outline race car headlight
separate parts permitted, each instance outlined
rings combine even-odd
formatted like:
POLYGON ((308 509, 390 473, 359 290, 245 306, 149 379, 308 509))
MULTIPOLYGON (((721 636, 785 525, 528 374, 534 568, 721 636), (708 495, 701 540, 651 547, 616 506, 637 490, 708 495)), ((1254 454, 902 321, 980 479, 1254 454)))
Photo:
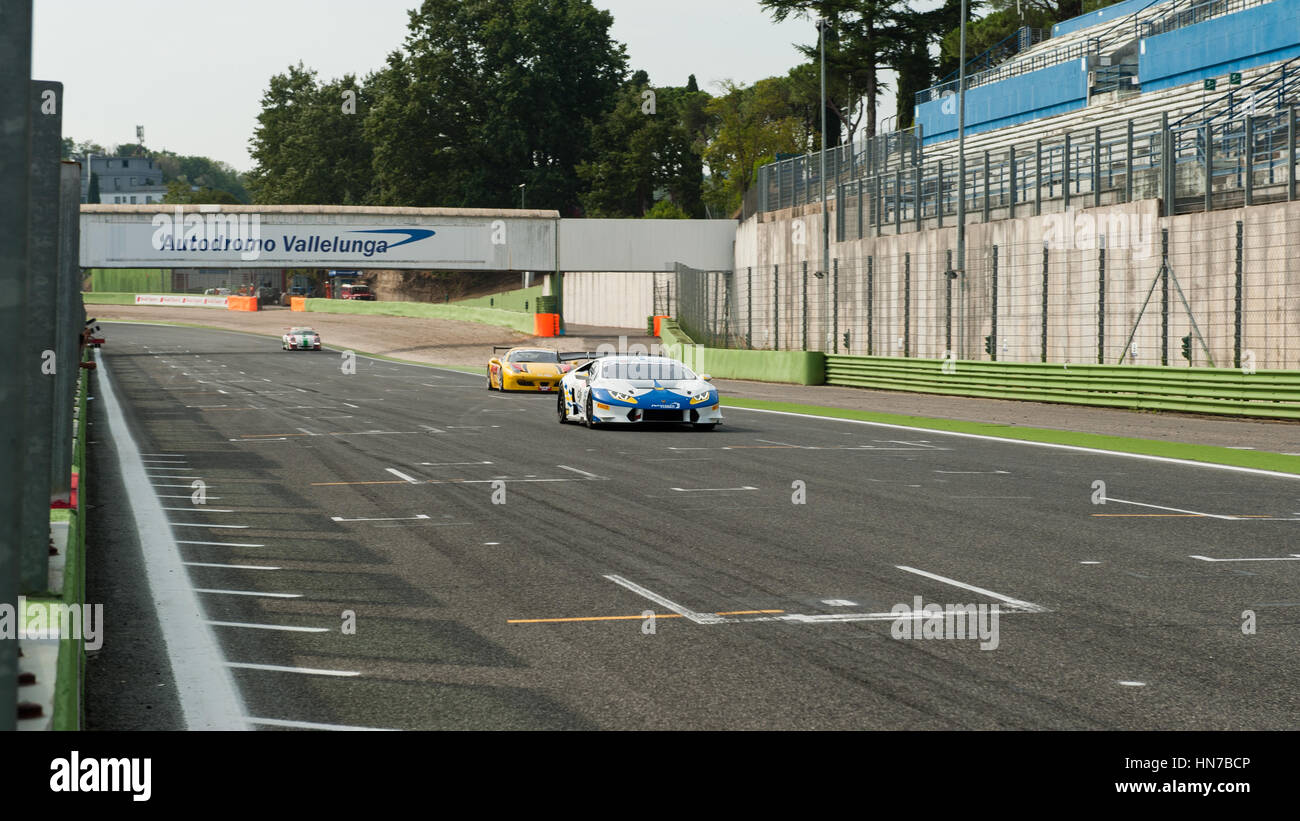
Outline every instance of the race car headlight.
POLYGON ((690 401, 692 405, 700 404, 711 401, 716 397, 712 389, 691 397, 690 401))
POLYGON ((612 390, 608 392, 610 397, 618 401, 630 404, 636 404, 636 398, 630 395, 612 390))

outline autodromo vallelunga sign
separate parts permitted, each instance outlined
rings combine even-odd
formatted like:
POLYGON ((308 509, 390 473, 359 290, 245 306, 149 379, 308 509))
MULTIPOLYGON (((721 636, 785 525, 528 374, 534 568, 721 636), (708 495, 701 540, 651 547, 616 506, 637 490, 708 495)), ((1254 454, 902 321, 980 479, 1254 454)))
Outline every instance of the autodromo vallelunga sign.
POLYGON ((320 207, 192 207, 109 209, 83 206, 81 267, 341 267, 510 270, 547 270, 555 267, 556 212, 518 212, 477 209, 431 209, 320 207))

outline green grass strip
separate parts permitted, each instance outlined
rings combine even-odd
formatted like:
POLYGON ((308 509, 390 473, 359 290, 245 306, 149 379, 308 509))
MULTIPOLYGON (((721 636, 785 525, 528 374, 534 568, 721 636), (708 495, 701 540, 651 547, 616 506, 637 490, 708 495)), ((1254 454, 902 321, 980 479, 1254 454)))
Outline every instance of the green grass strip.
POLYGON ((764 400, 724 397, 724 406, 778 411, 897 425, 940 431, 975 434, 1011 440, 1040 442, 1090 448, 1099 450, 1138 454, 1273 471, 1300 475, 1300 457, 1264 451, 1246 451, 1216 446, 1162 441, 1110 435, 1017 426, 1003 424, 942 419, 764 400))
POLYGON ((135 304, 135 298, 136 294, 133 292, 83 292, 82 295, 83 304, 98 304, 131 305, 135 304))

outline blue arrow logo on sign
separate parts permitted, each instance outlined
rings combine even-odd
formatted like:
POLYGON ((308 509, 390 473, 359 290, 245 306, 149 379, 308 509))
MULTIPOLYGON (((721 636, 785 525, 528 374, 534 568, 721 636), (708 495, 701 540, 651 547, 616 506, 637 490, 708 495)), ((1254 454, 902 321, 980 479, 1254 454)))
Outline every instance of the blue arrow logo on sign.
POLYGON ((353 233, 404 234, 408 238, 388 246, 390 250, 405 244, 425 239, 435 234, 435 231, 430 229, 373 229, 369 230, 354 231, 353 233))

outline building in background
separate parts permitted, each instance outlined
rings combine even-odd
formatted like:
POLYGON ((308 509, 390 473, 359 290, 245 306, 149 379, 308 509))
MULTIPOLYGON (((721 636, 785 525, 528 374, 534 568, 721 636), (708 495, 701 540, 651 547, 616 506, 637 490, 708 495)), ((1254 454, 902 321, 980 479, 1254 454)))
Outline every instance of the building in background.
POLYGON ((134 157, 115 157, 91 155, 87 157, 73 157, 81 162, 81 202, 87 202, 90 188, 90 177, 92 173, 97 176, 100 197, 99 202, 106 204, 138 204, 161 203, 167 192, 161 169, 153 159, 134 157))

